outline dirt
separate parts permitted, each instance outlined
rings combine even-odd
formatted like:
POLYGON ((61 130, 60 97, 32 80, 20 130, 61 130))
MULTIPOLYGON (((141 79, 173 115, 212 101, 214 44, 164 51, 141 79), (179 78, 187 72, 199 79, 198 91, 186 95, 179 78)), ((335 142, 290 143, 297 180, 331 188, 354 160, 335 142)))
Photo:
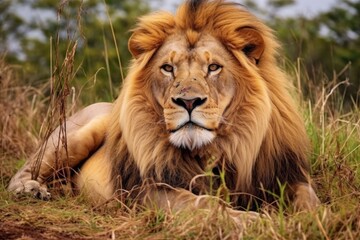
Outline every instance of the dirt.
MULTIPOLYGON (((20 224, 16 222, 2 222, 0 225, 0 240, 10 240, 14 239, 23 240, 43 240, 66 239, 75 239, 79 240, 86 239, 90 239, 90 237, 86 237, 63 232, 56 231, 49 229, 41 227, 35 227, 28 224, 20 224)), ((92 236, 91 239, 95 239, 92 236)), ((100 239, 105 239, 104 237, 100 239)))

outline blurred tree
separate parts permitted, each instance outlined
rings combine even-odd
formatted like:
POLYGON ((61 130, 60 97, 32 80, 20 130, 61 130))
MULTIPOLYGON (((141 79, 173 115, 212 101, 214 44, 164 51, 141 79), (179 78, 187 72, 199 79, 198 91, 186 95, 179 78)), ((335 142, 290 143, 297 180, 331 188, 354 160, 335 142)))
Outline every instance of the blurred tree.
MULTIPOLYGON (((129 31, 135 24, 138 16, 148 12, 149 8, 145 0, 124 0, 120 1, 112 0, 101 1, 97 0, 80 1, 62 0, 17 0, 15 1, 7 1, 3 8, 5 13, 18 21, 12 25, 20 29, 26 29, 27 31, 16 36, 19 42, 20 50, 16 53, 7 52, 7 62, 20 63, 24 70, 27 81, 35 85, 49 80, 50 70, 56 71, 56 64, 62 63, 67 49, 76 42, 77 47, 75 56, 74 67, 76 73, 73 78, 73 84, 78 90, 94 85, 89 91, 94 91, 94 94, 81 94, 84 101, 105 100, 109 101, 114 99, 118 87, 126 70, 130 57, 127 47, 127 41, 130 35, 129 31), (28 9, 37 15, 25 19, 21 17, 22 12, 9 11, 19 7, 28 9), (95 96, 99 99, 88 99, 87 95, 91 98, 95 96), (34 30, 37 34, 27 34, 34 30), (19 59, 19 51, 23 57, 19 59)), ((4 32, 13 32, 8 29, 4 32)))
POLYGON ((328 45, 327 54, 323 55, 328 58, 331 62, 326 63, 327 72, 331 70, 330 68, 337 69, 337 70, 342 68, 347 64, 351 64, 350 67, 345 76, 349 78, 351 84, 347 90, 347 96, 351 97, 356 100, 359 105, 360 103, 360 30, 360 0, 341 0, 339 4, 329 11, 318 16, 315 20, 320 22, 321 27, 329 32, 326 36, 328 45))
POLYGON ((14 61, 16 57, 16 50, 17 50, 15 45, 11 45, 11 42, 15 39, 17 39, 23 35, 26 30, 23 26, 22 28, 24 22, 22 18, 18 16, 12 7, 17 0, 12 1, 10 0, 2 0, 0 3, 0 54, 8 54, 14 61))
POLYGON ((293 0, 267 0, 268 9, 262 9, 254 3, 254 0, 248 0, 244 2, 250 2, 261 15, 276 31, 278 37, 282 43, 286 58, 290 61, 290 65, 296 66, 299 59, 306 70, 301 72, 309 75, 305 78, 311 81, 303 82, 302 86, 304 94, 311 94, 308 88, 320 87, 324 84, 328 84, 335 79, 334 86, 338 81, 349 80, 350 86, 342 85, 341 89, 346 101, 350 103, 353 100, 360 104, 360 21, 360 0, 339 0, 336 6, 328 10, 313 17, 308 17, 296 15, 288 17, 284 17, 278 14, 282 8, 290 6, 296 2, 293 0))

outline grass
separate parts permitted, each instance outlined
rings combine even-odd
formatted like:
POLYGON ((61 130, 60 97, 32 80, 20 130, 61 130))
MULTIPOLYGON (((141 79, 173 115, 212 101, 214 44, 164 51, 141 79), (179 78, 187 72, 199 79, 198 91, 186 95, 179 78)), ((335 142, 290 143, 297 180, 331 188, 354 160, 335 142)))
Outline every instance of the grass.
POLYGON ((313 103, 303 101, 303 106, 307 129, 314 149, 311 156, 312 174, 322 205, 314 212, 296 212, 277 210, 263 210, 261 218, 241 228, 215 210, 190 212, 166 213, 160 210, 136 207, 129 209, 119 206, 100 206, 93 209, 82 196, 64 196, 54 192, 54 200, 47 202, 29 198, 14 199, 6 190, 6 186, 12 176, 38 144, 41 137, 38 133, 43 127, 41 123, 49 115, 47 103, 53 102, 42 94, 50 87, 46 84, 37 90, 22 83, 16 72, 16 68, 7 65, 0 60, 1 93, 0 110, 1 114, 0 179, 0 239, 14 239, 18 238, 31 239, 109 239, 219 239, 239 238, 250 239, 360 239, 360 233, 360 120, 359 108, 353 106, 351 110, 345 111, 342 106, 334 108, 339 101, 336 94, 326 97, 328 93, 337 92, 334 84, 328 88, 324 87, 322 97, 313 103))

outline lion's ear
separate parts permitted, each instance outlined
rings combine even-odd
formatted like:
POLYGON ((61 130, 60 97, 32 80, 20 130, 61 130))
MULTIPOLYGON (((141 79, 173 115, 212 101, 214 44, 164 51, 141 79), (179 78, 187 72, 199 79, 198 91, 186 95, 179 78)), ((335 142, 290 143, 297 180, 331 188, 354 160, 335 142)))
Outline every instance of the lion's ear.
POLYGON ((253 63, 258 64, 264 51, 265 45, 264 40, 259 31, 253 28, 249 27, 245 27, 238 29, 238 33, 244 41, 246 43, 242 46, 242 50, 246 55, 253 63))

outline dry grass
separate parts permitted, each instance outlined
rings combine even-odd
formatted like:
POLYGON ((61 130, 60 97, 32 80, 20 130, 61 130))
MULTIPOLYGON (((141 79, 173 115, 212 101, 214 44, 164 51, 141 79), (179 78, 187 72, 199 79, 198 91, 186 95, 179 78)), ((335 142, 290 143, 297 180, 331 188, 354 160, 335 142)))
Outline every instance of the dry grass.
MULTIPOLYGON (((49 115, 48 107, 62 106, 56 110, 59 114, 49 114, 54 118, 64 116, 64 103, 68 95, 60 95, 60 103, 53 99, 46 98, 43 93, 50 89, 50 83, 35 89, 21 82, 22 78, 16 66, 8 66, 0 59, 0 119, 1 142, 0 171, 0 239, 148 239, 235 239, 239 238, 250 239, 360 239, 360 161, 360 118, 359 109, 354 106, 351 111, 344 112, 336 95, 336 83, 317 91, 317 102, 304 104, 308 132, 312 140, 314 152, 311 157, 314 180, 318 188, 317 192, 323 204, 314 212, 295 213, 290 211, 264 210, 259 218, 252 223, 241 228, 215 210, 191 212, 166 213, 159 210, 141 209, 137 206, 130 209, 118 206, 92 208, 82 196, 65 196, 55 193, 52 201, 46 202, 30 198, 14 199, 5 189, 10 178, 34 149, 42 137, 38 133, 49 115)), ((59 80, 73 76, 71 66, 62 65, 64 70, 59 69, 59 80)))
POLYGON ((21 71, 14 71, 18 70, 17 66, 6 66, 2 58, 0 61, 0 122, 1 140, 0 151, 1 155, 0 168, 0 172, 2 179, 2 184, 5 184, 9 178, 16 170, 14 163, 17 164, 18 160, 23 159, 31 152, 38 143, 39 136, 38 134, 41 123, 40 119, 44 118, 44 113, 45 107, 43 94, 44 88, 36 89, 20 82, 21 71))

